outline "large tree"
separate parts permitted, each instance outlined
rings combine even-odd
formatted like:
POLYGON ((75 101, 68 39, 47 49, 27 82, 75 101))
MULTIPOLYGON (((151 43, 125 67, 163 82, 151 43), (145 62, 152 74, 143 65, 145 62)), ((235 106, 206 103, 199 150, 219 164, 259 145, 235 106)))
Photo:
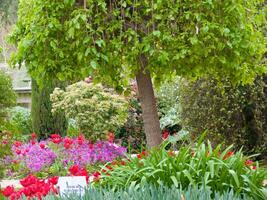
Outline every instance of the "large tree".
POLYGON ((18 50, 12 60, 12 64, 26 62, 31 73, 37 80, 54 75, 61 79, 75 79, 93 74, 96 81, 102 81, 112 84, 118 88, 129 83, 130 79, 136 78, 141 104, 148 147, 157 146, 161 141, 160 129, 151 77, 154 77, 154 81, 159 83, 174 74, 186 77, 197 77, 211 75, 216 78, 227 77, 235 83, 242 82, 252 82, 256 74, 262 74, 267 68, 260 64, 265 50, 265 41, 259 29, 263 13, 258 11, 258 5, 264 1, 259 0, 237 1, 227 0, 223 1, 167 0, 89 0, 85 1, 77 0, 21 0, 17 26, 13 33, 13 39, 17 42, 18 50), (58 64, 48 61, 46 56, 48 52, 53 55, 58 64))

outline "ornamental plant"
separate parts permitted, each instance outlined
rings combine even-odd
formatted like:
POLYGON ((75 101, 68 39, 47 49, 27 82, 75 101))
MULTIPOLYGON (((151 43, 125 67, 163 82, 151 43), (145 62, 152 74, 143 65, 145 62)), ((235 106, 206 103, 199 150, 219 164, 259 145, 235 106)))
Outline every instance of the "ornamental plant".
POLYGON ((53 193, 54 194, 58 194, 58 190, 56 186, 56 185, 58 181, 58 177, 52 177, 48 179, 44 180, 45 179, 39 179, 32 175, 30 175, 25 178, 21 180, 20 179, 20 183, 23 187, 22 188, 17 190, 12 186, 8 186, 1 191, 2 194, 7 198, 11 200, 16 200, 21 199, 25 197, 28 199, 41 199, 49 194, 53 193))
POLYGON ((177 153, 170 150, 165 150, 165 144, 159 149, 155 149, 143 152, 124 164, 116 165, 107 164, 102 171, 105 170, 101 175, 100 181, 99 181, 94 184, 106 187, 119 188, 126 188, 132 185, 138 185, 146 183, 154 185, 164 185, 170 187, 178 187, 180 186, 185 189, 191 186, 197 187, 203 185, 207 188, 210 188, 213 193, 218 192, 222 194, 230 190, 234 190, 234 192, 241 195, 245 194, 255 199, 266 199, 267 195, 267 191, 262 182, 267 178, 267 172, 265 168, 260 167, 258 163, 251 160, 251 157, 244 156, 241 151, 242 150, 234 152, 231 146, 226 149, 222 149, 220 145, 213 149, 210 143, 206 145, 202 143, 196 145, 196 147, 186 146, 181 147, 177 153))
MULTIPOLYGON (((181 187, 177 188, 174 186, 170 188, 165 186, 156 187, 152 185, 147 184, 140 188, 131 187, 115 191, 107 189, 102 189, 94 188, 89 186, 85 192, 85 196, 81 197, 77 195, 71 195, 67 197, 62 197, 59 199, 66 200, 70 199, 75 200, 100 200, 104 199, 113 200, 156 200, 211 200, 217 199, 224 200, 253 200, 245 195, 243 196, 236 194, 232 191, 223 194, 217 193, 213 195, 211 190, 202 186, 198 188, 196 187, 190 187, 184 190, 181 187)), ((44 198, 44 200, 58 200, 57 196, 52 195, 44 198)))
POLYGON ((87 137, 93 140, 104 138, 106 133, 109 131, 115 131, 125 123, 127 119, 128 113, 128 103, 126 99, 122 96, 115 93, 112 89, 106 88, 99 84, 88 83, 84 81, 81 81, 67 87, 65 91, 60 89, 56 88, 51 96, 52 106, 52 112, 56 113, 59 112, 64 112, 68 118, 76 119, 75 120, 80 131, 87 137))
POLYGON ((2 179, 4 175, 5 170, 5 166, 1 164, 1 160, 5 158, 7 156, 11 154, 12 138, 13 135, 11 133, 7 132, 1 132, 0 130, 0 179, 2 179))
POLYGON ((1 70, 0 71, 0 131, 4 129, 4 120, 6 119, 7 115, 7 108, 9 108, 16 105, 16 94, 13 90, 12 85, 12 81, 10 77, 1 70))
POLYGON ((33 133, 29 142, 25 143, 19 141, 15 141, 12 146, 12 153, 11 153, 0 160, 1 166, 6 166, 4 171, 7 176, 16 178, 30 174, 34 174, 39 177, 48 177, 52 175, 66 175, 70 166, 75 165, 80 168, 92 168, 96 165, 103 164, 124 156, 126 149, 118 146, 113 143, 113 140, 105 141, 100 141, 93 143, 85 139, 85 137, 81 135, 76 138, 61 137, 59 134, 52 134, 48 140, 38 142, 35 133, 33 133))
POLYGON ((21 0, 19 6, 18 19, 16 27, 11 35, 11 41, 17 46, 17 50, 10 60, 12 65, 25 63, 31 75, 40 83, 44 78, 55 77, 67 80, 75 80, 86 77, 90 74, 94 76, 96 81, 106 82, 119 88, 129 84, 129 79, 136 78, 139 92, 147 143, 150 147, 159 145, 162 141, 160 127, 152 81, 152 76, 156 83, 171 78, 173 74, 191 78, 212 76, 218 79, 228 77, 235 83, 252 83, 256 74, 262 74, 267 71, 261 60, 266 51, 266 42, 260 29, 265 17, 265 12, 262 5, 264 0, 233 1, 229 0, 220 1, 170 0, 137 0, 133 1, 125 0, 114 1, 100 0, 64 0, 59 1, 49 0, 21 0))

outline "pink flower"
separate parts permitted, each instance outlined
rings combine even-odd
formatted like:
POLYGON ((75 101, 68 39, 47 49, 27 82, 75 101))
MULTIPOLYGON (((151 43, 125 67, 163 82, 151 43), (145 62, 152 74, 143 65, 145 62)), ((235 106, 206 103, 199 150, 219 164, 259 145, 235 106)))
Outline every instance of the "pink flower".
POLYGON ((45 144, 43 143, 41 143, 39 144, 40 148, 44 149, 45 148, 45 144))
POLYGON ((252 165, 253 163, 253 161, 251 160, 246 160, 245 165, 248 166, 252 165))
POLYGON ((21 150, 19 149, 17 149, 16 152, 17 155, 20 155, 21 154, 21 150))
POLYGON ((19 141, 15 141, 14 143, 15 147, 20 147, 22 144, 23 143, 19 141))
POLYGON ((250 167, 252 170, 256 170, 258 168, 256 166, 252 166, 250 167))

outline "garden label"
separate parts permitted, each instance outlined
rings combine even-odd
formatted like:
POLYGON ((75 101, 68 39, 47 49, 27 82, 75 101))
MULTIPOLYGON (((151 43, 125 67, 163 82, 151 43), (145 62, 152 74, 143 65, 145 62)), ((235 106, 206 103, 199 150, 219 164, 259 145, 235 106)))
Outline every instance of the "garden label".
POLYGON ((87 187, 86 179, 85 176, 77 176, 73 177, 59 177, 58 184, 59 188, 60 196, 68 196, 72 195, 79 196, 83 196, 85 192, 85 188, 87 187))

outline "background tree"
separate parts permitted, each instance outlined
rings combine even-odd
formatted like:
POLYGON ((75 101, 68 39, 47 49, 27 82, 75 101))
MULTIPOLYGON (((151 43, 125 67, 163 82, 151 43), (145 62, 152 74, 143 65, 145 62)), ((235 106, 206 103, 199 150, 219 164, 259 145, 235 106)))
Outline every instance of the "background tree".
POLYGON ((34 132, 38 133, 41 138, 47 138, 50 134, 57 133, 63 135, 65 135, 68 127, 68 123, 64 113, 60 112, 58 113, 52 114, 52 103, 50 100, 50 94, 52 94, 55 88, 55 87, 59 87, 64 88, 65 85, 61 82, 53 79, 47 82, 46 82, 45 86, 41 87, 37 84, 35 80, 33 78, 32 83, 32 106, 31 111, 33 130, 34 132))
POLYGON ((103 81, 112 84, 118 88, 128 84, 129 79, 136 78, 140 98, 147 141, 149 147, 158 145, 161 141, 160 127, 159 122, 151 77, 158 83, 174 74, 185 77, 198 77, 211 75, 216 78, 227 77, 235 83, 241 82, 243 83, 252 82, 256 74, 260 74, 266 71, 266 67, 259 64, 265 51, 265 41, 258 27, 261 23, 263 12, 258 12, 257 6, 261 1, 203 1, 144 0, 126 1, 88 0, 86 8, 77 5, 74 0, 55 1, 49 0, 32 0, 28 1, 22 0, 20 4, 19 15, 17 26, 13 33, 12 38, 17 44, 18 50, 11 60, 11 64, 26 62, 30 73, 38 80, 54 75, 61 79, 74 79, 92 74, 96 81, 103 81), (51 57, 47 57, 47 52, 55 57, 52 63, 51 57))
POLYGON ((11 107, 16 105, 16 94, 13 90, 11 78, 7 75, 1 70, 0 71, 0 132, 3 124, 3 122, 7 116, 6 117, 7 111, 7 109, 11 107))
MULTIPOLYGON (((53 91, 55 87, 64 87, 65 84, 54 77, 50 77, 49 81, 43 82, 44 78, 39 80, 39 86, 33 78, 32 80, 32 106, 31 111, 33 131, 37 133, 43 138, 47 137, 49 134, 54 133, 65 134, 67 131, 67 121, 63 113, 58 113, 53 115, 51 111, 52 107, 50 99, 50 95, 53 91)), ((44 48, 40 48, 40 46, 35 46, 34 51, 39 51, 41 55, 46 57, 46 61, 56 66, 56 61, 55 57, 50 55, 48 47, 46 49, 46 44, 42 44, 44 48)), ((7 9, 8 6, 9 10, 12 8, 13 12, 9 12, 13 15, 17 14, 15 9, 17 8, 11 5, 18 2, 14 0, 8 4, 7 2, 4 4, 7 9)), ((30 12, 32 7, 30 4, 30 0, 27 4, 27 8, 24 7, 25 10, 29 9, 30 12)), ((31 62, 39 63, 37 62, 39 61, 32 57, 31 62)), ((33 23, 29 20, 24 22, 24 25, 33 23)), ((27 14, 28 18, 32 20, 30 13, 27 14)), ((54 32, 51 34, 59 34, 59 29, 58 32, 54 32)), ((50 15, 48 10, 45 14, 50 15)), ((9 22, 12 23, 14 20, 9 22)), ((23 1, 21 5, 23 6, 23 1)))
POLYGON ((5 40, 5 38, 8 34, 11 28, 12 24, 14 24, 17 18, 18 2, 18 0, 1 0, 0 3, 0 28, 1 26, 0 33, 0 44, 2 47, 3 51, 1 52, 0 53, 0 62, 7 62, 9 54, 15 48, 12 46, 7 44, 7 43, 5 40))
POLYGON ((260 158, 267 157, 267 117, 266 113, 267 107, 267 97, 265 92, 267 87, 267 83, 264 76, 262 77, 257 77, 253 85, 240 86, 236 87, 226 80, 219 82, 211 78, 207 79, 200 79, 194 82, 182 79, 177 79, 169 83, 163 85, 159 93, 159 101, 164 103, 168 109, 166 113, 167 117, 182 126, 183 129, 189 131, 193 137, 198 137, 203 131, 208 130, 207 138, 215 145, 222 143, 227 145, 234 144, 239 150, 243 145, 243 150, 249 153, 261 153, 260 158), (174 110, 175 116, 169 115, 169 111, 174 110), (167 91, 163 88, 168 88, 174 92, 167 91))

